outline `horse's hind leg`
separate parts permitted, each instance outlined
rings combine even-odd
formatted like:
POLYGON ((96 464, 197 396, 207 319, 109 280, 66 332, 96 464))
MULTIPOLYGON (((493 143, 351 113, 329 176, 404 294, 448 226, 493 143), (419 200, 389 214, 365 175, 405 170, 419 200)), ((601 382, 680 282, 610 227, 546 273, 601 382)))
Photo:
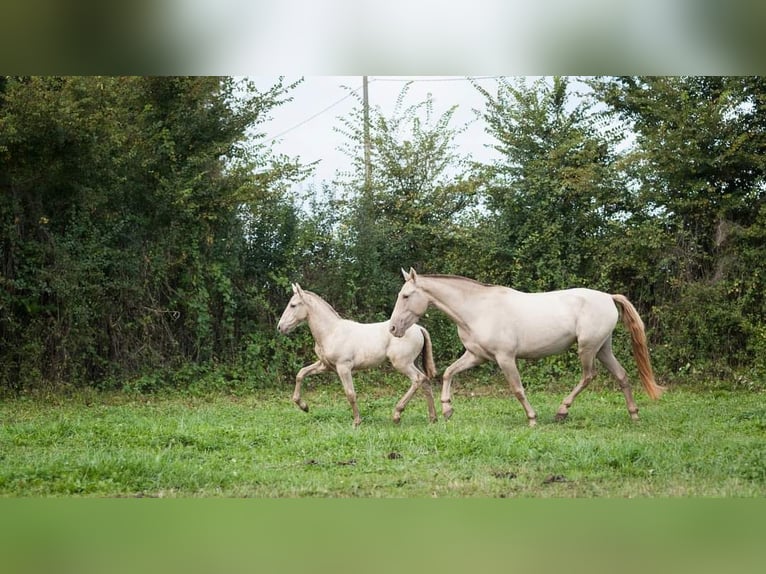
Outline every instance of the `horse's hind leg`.
POLYGON ((617 380, 625 397, 627 409, 632 420, 638 420, 638 407, 633 397, 632 392, 625 369, 621 365, 614 355, 611 348, 611 340, 608 340, 600 350, 597 356, 600 361, 617 380))
POLYGON ((401 414, 419 387, 423 389, 427 402, 430 422, 436 422, 436 414, 432 389, 429 379, 413 364, 411 363, 405 367, 394 365, 399 371, 408 376, 412 383, 409 389, 396 405, 393 415, 393 421, 398 424, 401 419, 401 414))
POLYGON ((343 365, 337 365, 336 368, 337 373, 343 385, 344 391, 352 409, 354 420, 353 424, 356 428, 362 423, 357 404, 357 399, 353 383, 352 374, 352 370, 349 366, 343 365))
POLYGON ((575 399, 588 385, 594 377, 596 373, 595 368, 595 352, 589 349, 581 348, 578 351, 582 366, 583 374, 581 379, 568 396, 564 398, 556 413, 555 420, 562 421, 568 418, 569 410, 575 399))
POLYGON ((301 369, 296 376, 296 384, 292 399, 295 404, 305 412, 309 411, 308 405, 301 399, 301 388, 303 379, 309 375, 324 372, 328 369, 320 360, 314 363, 301 369))

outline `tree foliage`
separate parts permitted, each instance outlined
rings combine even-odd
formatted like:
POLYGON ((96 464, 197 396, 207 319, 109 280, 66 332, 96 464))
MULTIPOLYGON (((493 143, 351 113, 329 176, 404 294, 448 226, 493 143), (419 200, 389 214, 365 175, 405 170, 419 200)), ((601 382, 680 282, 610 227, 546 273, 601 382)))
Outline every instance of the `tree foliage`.
MULTIPOLYGON (((366 176, 363 101, 338 122, 352 168, 300 196, 294 186, 312 167, 274 153, 262 134, 271 110, 289 103, 292 85, 280 80, 262 92, 247 80, 207 77, 0 77, 0 389, 13 392, 42 387, 113 386, 147 389, 166 384, 189 385, 213 371, 222 385, 234 379, 251 386, 290 379, 313 347, 306 331, 277 338, 274 327, 294 280, 322 294, 342 315, 369 321, 387 318, 402 280, 398 269, 413 266, 422 272, 456 273, 533 292, 581 285, 627 294, 645 317, 660 378, 696 372, 752 381, 766 366, 766 268, 766 165, 766 85, 761 77, 629 77, 500 79, 493 90, 474 84, 486 103, 480 119, 499 159, 483 166, 458 153, 454 106, 440 113, 431 97, 411 104, 405 85, 392 114, 369 109, 370 180, 366 176)), ((453 326, 438 311, 422 319, 431 331, 440 367, 461 353, 453 326)))
MULTIPOLYGON (((292 218, 289 209, 273 214, 280 183, 297 174, 292 164, 245 146, 245 130, 264 121, 264 113, 285 99, 289 87, 279 83, 264 93, 226 78, 6 78, 0 96, 0 209, 3 225, 0 234, 2 273, 0 336, 3 342, 0 362, 3 378, 11 388, 23 388, 40 380, 84 384, 154 369, 234 357, 244 333, 254 328, 254 322, 238 312, 250 299, 253 274, 262 270, 248 257, 253 246, 242 211, 258 219, 266 207, 273 217, 269 227, 284 233, 292 218)), ((268 255, 274 265, 285 245, 275 245, 268 255)))
POLYGON ((764 169, 764 84, 761 78, 695 77, 625 77, 596 79, 592 82, 597 94, 636 136, 635 145, 626 152, 624 160, 632 174, 646 227, 655 231, 655 243, 662 251, 654 255, 651 273, 644 276, 654 296, 648 302, 655 307, 656 336, 670 349, 676 367, 707 359, 716 365, 757 363, 763 350, 764 284, 763 243, 753 238, 763 238, 763 217, 765 192, 764 169))
POLYGON ((432 98, 406 106, 408 88, 405 84, 390 118, 378 108, 371 108, 369 124, 371 177, 367 186, 364 159, 364 126, 362 102, 343 120, 341 130, 348 138, 346 150, 357 169, 340 182, 347 206, 346 221, 348 235, 344 239, 350 246, 348 262, 349 272, 346 284, 354 298, 349 307, 366 315, 373 309, 375 317, 386 318, 392 305, 391 293, 399 289, 401 268, 413 265, 420 269, 437 271, 449 252, 455 248, 455 225, 473 202, 475 185, 470 164, 457 153, 455 139, 461 128, 453 126, 454 107, 440 115, 436 115, 432 98))
POLYGON ((627 197, 619 176, 613 138, 599 131, 592 105, 584 100, 577 101, 567 78, 554 78, 551 83, 542 78, 529 86, 522 81, 499 81, 496 96, 479 87, 486 99, 485 121, 502 157, 490 167, 485 193, 488 215, 486 224, 482 228, 486 233, 487 255, 492 267, 485 270, 489 280, 532 291, 549 290, 587 283, 595 286, 601 283, 599 269, 603 259, 597 255, 612 238, 616 218, 625 213, 627 197))

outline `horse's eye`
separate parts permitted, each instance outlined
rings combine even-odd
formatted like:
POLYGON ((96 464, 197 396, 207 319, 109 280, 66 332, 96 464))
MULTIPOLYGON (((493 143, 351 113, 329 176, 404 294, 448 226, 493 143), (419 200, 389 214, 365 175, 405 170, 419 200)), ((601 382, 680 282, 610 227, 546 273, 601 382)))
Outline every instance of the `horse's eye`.
POLYGON ((293 303, 291 304, 290 305, 291 308, 295 308, 297 305, 293 303))
POLYGON ((409 295, 403 294, 402 297, 404 299, 408 299, 409 297, 409 295))

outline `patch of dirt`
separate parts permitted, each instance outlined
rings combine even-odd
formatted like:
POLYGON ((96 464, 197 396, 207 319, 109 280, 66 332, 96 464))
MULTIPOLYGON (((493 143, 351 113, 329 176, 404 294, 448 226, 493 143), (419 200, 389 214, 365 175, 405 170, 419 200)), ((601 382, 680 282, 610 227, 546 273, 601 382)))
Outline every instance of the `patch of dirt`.
POLYGON ((543 484, 559 483, 568 482, 568 479, 562 475, 555 474, 551 474, 543 480, 543 484))
POLYGON ((403 458, 401 454, 395 451, 392 451, 388 453, 387 458, 390 460, 394 460, 403 458))
POLYGON ((500 471, 492 473, 494 477, 500 479, 506 479, 510 480, 515 478, 517 477, 516 473, 515 473, 511 471, 500 471))

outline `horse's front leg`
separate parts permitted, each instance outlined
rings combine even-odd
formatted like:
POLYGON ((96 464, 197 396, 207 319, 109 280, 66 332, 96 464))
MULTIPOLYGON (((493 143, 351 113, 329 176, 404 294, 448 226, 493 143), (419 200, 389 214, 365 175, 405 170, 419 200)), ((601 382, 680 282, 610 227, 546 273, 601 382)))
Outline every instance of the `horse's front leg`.
POLYGON ((344 364, 336 365, 336 370, 344 389, 347 399, 351 406, 354 419, 353 423, 356 428, 362 423, 357 404, 357 400, 352 377, 352 368, 348 365, 344 364))
POLYGON ((307 376, 313 374, 327 371, 327 367, 320 361, 318 361, 301 369, 296 376, 296 383, 292 399, 295 404, 305 412, 309 412, 309 406, 301 399, 301 388, 303 379, 307 376))
POLYGON ((451 388, 452 378, 457 374, 461 372, 484 363, 484 359, 467 350, 459 359, 445 369, 443 376, 443 380, 441 398, 443 416, 447 421, 452 414, 451 397, 451 388))
POLYGON ((536 414, 533 408, 527 399, 520 377, 516 363, 515 356, 497 356, 496 361, 500 367, 509 383, 512 392, 521 404, 528 418, 528 423, 530 427, 536 426, 536 414))

